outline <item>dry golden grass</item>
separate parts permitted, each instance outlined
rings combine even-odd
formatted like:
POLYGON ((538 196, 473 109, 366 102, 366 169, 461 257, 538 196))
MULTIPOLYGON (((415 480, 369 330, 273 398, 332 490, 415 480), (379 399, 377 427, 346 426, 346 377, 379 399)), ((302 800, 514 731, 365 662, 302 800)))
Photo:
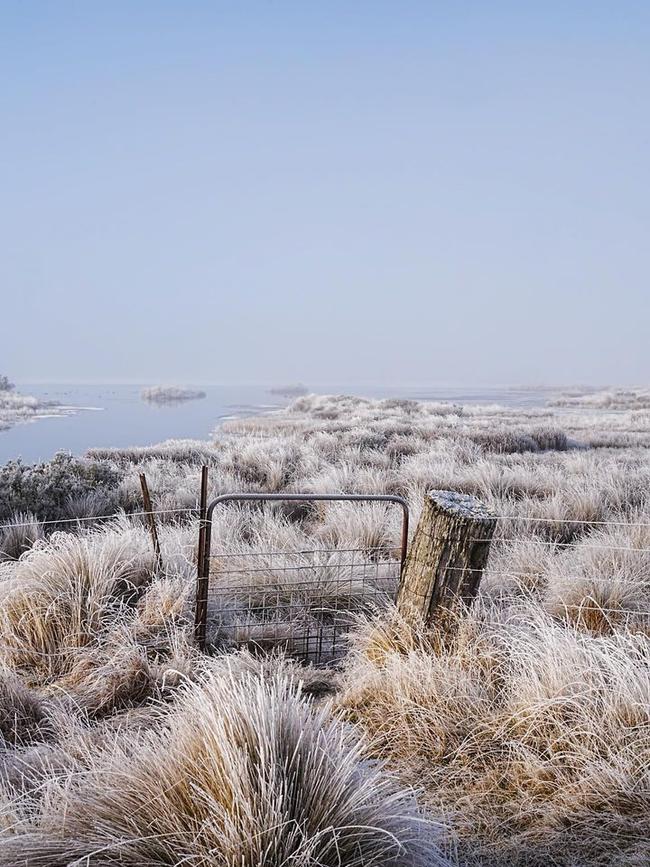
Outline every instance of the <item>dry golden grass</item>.
MULTIPOLYGON (((160 515, 164 570, 156 575, 145 525, 136 517, 44 536, 43 527, 7 528, 11 559, 0 563, 0 865, 151 864, 233 867, 454 863, 476 867, 597 867, 647 864, 650 860, 650 672, 650 413, 646 408, 531 410, 308 396, 281 415, 230 422, 213 443, 182 442, 94 455, 112 462, 124 508, 138 508, 139 472, 146 471, 157 509, 195 507, 200 462, 210 463, 211 495, 237 490, 397 493, 409 498, 414 526, 426 490, 446 487, 478 495, 501 516, 478 604, 450 640, 403 621, 392 609, 359 620, 342 674, 320 673, 278 656, 225 655, 206 662, 192 645, 191 627, 197 532, 195 517, 160 515)), ((344 505, 324 508, 234 507, 215 512, 212 549, 244 568, 252 552, 336 548, 399 547, 399 512, 383 506, 358 508, 344 505)), ((258 560, 260 571, 235 580, 256 585, 252 601, 278 594, 287 578, 269 556, 258 560)), ((321 597, 341 605, 340 590, 328 584, 327 563, 341 554, 321 554, 321 597)), ((210 608, 212 637, 232 612, 232 598, 210 608)), ((261 618, 253 637, 269 648, 274 631, 261 618)), ((350 571, 348 601, 365 602, 350 571)), ((308 592, 299 617, 314 617, 308 592)))
POLYGON ((135 529, 122 529, 83 534, 56 533, 46 541, 40 542, 19 560, 0 586, 0 625, 5 663, 29 673, 30 678, 47 678, 63 671, 72 663, 75 652, 93 642, 97 634, 124 606, 128 606, 151 576, 153 558, 147 548, 145 535, 135 529))
MULTIPOLYGON (((46 790, 25 803, 15 831, 0 840, 0 863, 18 865, 88 864, 167 865, 171 864, 216 865, 220 867, 306 865, 364 867, 396 865, 443 865, 449 863, 436 849, 437 829, 419 814, 409 790, 400 790, 387 772, 363 760, 362 746, 353 731, 331 717, 326 707, 316 709, 289 674, 280 670, 268 676, 235 667, 205 664, 198 683, 181 686, 173 710, 157 712, 157 726, 142 732, 108 737, 100 749, 92 745, 75 757, 75 771, 49 777, 46 790)), ((13 812, 4 819, 11 826, 13 812)))
POLYGON ((598 639, 557 624, 528 602, 505 618, 502 611, 482 606, 461 622, 456 641, 446 647, 423 629, 390 615, 361 625, 347 663, 338 708, 343 717, 359 724, 371 739, 371 755, 387 760, 403 781, 417 781, 422 788, 421 800, 437 815, 446 815, 457 835, 462 863, 542 865, 553 864, 605 865, 646 863, 650 857, 650 680, 647 640, 621 633, 598 639))

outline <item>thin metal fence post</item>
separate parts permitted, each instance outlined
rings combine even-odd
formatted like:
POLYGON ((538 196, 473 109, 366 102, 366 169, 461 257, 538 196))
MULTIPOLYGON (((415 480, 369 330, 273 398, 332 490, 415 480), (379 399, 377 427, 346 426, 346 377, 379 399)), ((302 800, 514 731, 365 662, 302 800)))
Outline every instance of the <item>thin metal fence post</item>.
POLYGON ((145 473, 140 473, 139 475, 143 497, 144 507, 148 522, 155 556, 155 567, 156 573, 162 569, 162 561, 161 552, 153 509, 145 473))
POLYGON ((199 532, 197 559, 197 580, 195 614, 195 638, 201 651, 205 650, 206 638, 208 586, 209 578, 209 558, 206 565, 206 559, 205 555, 207 530, 206 524, 208 479, 208 467, 203 464, 201 473, 199 532))

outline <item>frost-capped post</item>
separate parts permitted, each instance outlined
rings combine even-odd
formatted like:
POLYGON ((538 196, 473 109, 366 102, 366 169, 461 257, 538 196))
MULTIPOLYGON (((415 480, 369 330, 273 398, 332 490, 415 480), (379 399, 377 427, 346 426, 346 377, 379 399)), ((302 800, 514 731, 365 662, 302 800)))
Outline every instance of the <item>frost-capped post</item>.
POLYGON ((428 622, 435 620, 436 612, 456 609, 459 602, 469 607, 477 593, 496 524, 496 518, 483 503, 471 496, 450 491, 434 491, 427 492, 423 509, 410 549, 401 581, 397 604, 401 613, 407 616, 413 613, 419 614, 428 622))

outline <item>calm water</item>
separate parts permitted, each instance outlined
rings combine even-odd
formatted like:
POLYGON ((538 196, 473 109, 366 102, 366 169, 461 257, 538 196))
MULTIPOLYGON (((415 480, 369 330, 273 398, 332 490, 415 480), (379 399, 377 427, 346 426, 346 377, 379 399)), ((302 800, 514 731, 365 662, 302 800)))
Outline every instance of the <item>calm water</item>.
MULTIPOLYGON (((141 401, 140 394, 143 386, 105 385, 69 385, 43 384, 18 387, 21 392, 55 401, 59 404, 81 408, 75 414, 59 417, 43 418, 0 432, 0 464, 18 457, 27 462, 45 460, 61 449, 79 455, 92 447, 149 445, 170 438, 207 439, 223 418, 254 414, 279 408, 287 404, 287 400, 272 394, 263 386, 205 386, 206 398, 173 405, 155 406, 141 401)), ((407 397, 415 399, 442 400, 463 403, 497 403, 516 406, 543 406, 547 396, 544 391, 531 389, 463 389, 447 387, 427 388, 334 387, 318 389, 323 393, 353 393, 373 397, 407 397)))
POLYGON ((170 405, 158 406, 144 402, 140 396, 143 386, 106 385, 98 386, 44 384, 19 387, 21 392, 54 401, 63 405, 84 408, 69 416, 41 418, 0 433, 0 464, 17 457, 29 462, 48 459, 59 449, 82 455, 90 447, 147 445, 171 438, 186 438, 207 439, 223 417, 245 415, 284 405, 285 401, 260 387, 231 387, 223 386, 203 387, 207 398, 170 405))

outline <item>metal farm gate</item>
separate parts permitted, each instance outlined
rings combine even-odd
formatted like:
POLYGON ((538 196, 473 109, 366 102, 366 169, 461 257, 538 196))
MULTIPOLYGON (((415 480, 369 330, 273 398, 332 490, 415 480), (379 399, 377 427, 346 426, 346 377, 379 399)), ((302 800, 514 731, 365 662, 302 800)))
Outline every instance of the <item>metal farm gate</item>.
POLYGON ((220 496, 207 504, 207 477, 202 482, 195 618, 195 638, 200 649, 247 646, 262 649, 281 647, 290 655, 317 665, 333 662, 346 652, 346 635, 357 613, 371 610, 395 599, 407 553, 409 512, 407 502, 401 497, 389 495, 324 495, 239 493, 220 496), (398 505, 402 511, 400 547, 332 548, 314 546, 307 550, 224 552, 211 550, 212 524, 215 509, 229 503, 260 503, 277 501, 306 503, 317 502, 388 503, 398 505))

